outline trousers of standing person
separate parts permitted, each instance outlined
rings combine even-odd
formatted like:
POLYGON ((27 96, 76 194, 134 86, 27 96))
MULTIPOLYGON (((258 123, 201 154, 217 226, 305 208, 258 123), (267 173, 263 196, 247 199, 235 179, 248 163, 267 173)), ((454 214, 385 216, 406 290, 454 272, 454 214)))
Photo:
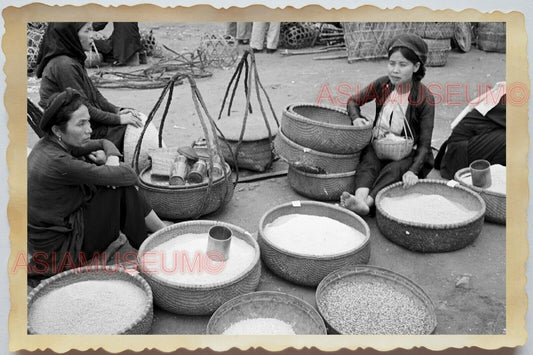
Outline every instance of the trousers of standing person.
POLYGON ((250 40, 251 36, 252 28, 252 22, 228 22, 226 25, 226 35, 232 36, 236 38, 240 44, 248 44, 250 40))
POLYGON ((254 22, 252 28, 251 40, 250 47, 255 51, 262 51, 264 47, 265 37, 266 33, 266 47, 268 52, 272 52, 276 50, 278 45, 280 33, 280 22, 254 22))

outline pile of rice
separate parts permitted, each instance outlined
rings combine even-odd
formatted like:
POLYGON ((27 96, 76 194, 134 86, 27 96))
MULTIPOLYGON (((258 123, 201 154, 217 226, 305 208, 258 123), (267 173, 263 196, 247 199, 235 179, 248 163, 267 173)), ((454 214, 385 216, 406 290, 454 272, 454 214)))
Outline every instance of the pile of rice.
POLYGON ((281 320, 274 318, 250 318, 234 323, 223 332, 224 335, 291 335, 295 333, 291 325, 281 320))

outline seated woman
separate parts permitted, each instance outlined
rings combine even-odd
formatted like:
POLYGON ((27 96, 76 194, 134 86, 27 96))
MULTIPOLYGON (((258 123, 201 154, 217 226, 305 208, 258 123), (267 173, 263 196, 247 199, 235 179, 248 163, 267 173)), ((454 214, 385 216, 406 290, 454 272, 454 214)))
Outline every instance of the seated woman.
POLYGON ((89 77, 84 66, 86 56, 85 51, 90 50, 90 23, 76 22, 51 22, 48 26, 40 46, 36 73, 38 78, 42 78, 40 89, 40 98, 39 105, 45 108, 52 94, 64 91, 68 87, 78 90, 82 96, 86 99, 91 121, 93 139, 106 138, 122 151, 126 124, 142 127, 142 121, 133 109, 121 109, 107 101, 102 95, 89 77))
POLYGON ((32 256, 29 261, 29 274, 48 276, 91 260, 95 253, 103 252, 123 231, 133 248, 138 248, 147 237, 147 231, 153 232, 165 226, 136 188, 137 176, 131 167, 119 162, 120 153, 112 143, 104 139, 96 140, 89 139, 92 132, 89 122, 89 112, 82 96, 76 90, 68 89, 51 97, 41 122, 41 128, 46 134, 34 147, 28 157, 28 253, 32 256))
POLYGON ((402 180, 406 187, 416 184, 419 178, 424 178, 433 167, 433 157, 431 149, 431 141, 434 122, 434 98, 421 80, 425 74, 425 63, 427 59, 428 47, 422 38, 413 34, 402 34, 392 40, 388 54, 388 76, 380 77, 358 93, 350 98, 347 105, 348 114, 353 121, 365 119, 361 116, 360 107, 370 101, 376 100, 376 113, 374 121, 373 139, 379 138, 384 131, 395 136, 412 136, 414 140, 414 148, 405 158, 395 161, 379 159, 371 143, 362 151, 360 164, 356 167, 355 183, 355 196, 345 191, 341 197, 341 205, 361 215, 367 215, 374 206, 375 198, 380 189, 402 180), (404 130, 404 126, 410 127, 410 131, 404 130))
MULTIPOLYGON (((141 38, 137 22, 113 22, 113 31, 110 37, 106 39, 98 40, 94 41, 97 48, 100 53, 103 54, 105 60, 110 60, 116 66, 127 65, 132 59, 134 55, 143 49, 141 42, 141 38)), ((99 31, 105 28, 108 22, 96 22, 92 24, 95 31, 99 31)))
POLYGON ((456 172, 461 169, 467 167, 474 161, 480 159, 486 160, 493 164, 506 165, 506 106, 505 83, 497 83, 494 94, 473 100, 479 103, 473 109, 471 105, 467 106, 465 115, 461 114, 452 124, 453 128, 451 135, 442 145, 436 158, 435 167, 440 170, 441 176, 447 179, 453 179, 456 172))

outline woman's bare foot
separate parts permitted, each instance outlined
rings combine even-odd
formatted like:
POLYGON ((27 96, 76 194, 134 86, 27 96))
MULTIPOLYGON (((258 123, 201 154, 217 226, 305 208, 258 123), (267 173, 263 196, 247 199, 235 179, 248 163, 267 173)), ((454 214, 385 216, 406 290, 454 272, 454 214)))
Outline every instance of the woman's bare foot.
POLYGON ((359 215, 364 216, 369 214, 370 209, 366 201, 360 200, 356 196, 352 195, 347 192, 343 192, 341 196, 340 203, 341 206, 350 210, 354 212, 359 215))

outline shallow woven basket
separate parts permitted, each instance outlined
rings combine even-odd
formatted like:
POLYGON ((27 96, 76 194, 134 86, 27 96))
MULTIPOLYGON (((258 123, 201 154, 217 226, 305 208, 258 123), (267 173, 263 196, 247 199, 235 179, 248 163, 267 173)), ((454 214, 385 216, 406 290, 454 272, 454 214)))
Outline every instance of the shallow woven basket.
POLYGON ((206 334, 221 334, 232 325, 240 321, 252 318, 272 318, 280 320, 291 325, 295 334, 299 335, 314 334, 326 335, 326 328, 323 320, 316 310, 309 304, 301 299, 286 293, 270 291, 259 291, 250 293, 233 298, 222 305, 211 317, 207 326, 206 334))
POLYGON ((448 186, 445 180, 421 180, 415 185, 407 189, 403 188, 403 182, 394 183, 380 191, 376 197, 375 203, 377 211, 377 224, 383 235, 393 242, 408 249, 421 252, 446 252, 460 249, 472 243, 479 235, 483 226, 485 211, 485 204, 479 195, 455 182, 454 187, 448 186), (387 213, 382 207, 382 200, 386 197, 394 197, 406 195, 411 193, 434 194, 439 194, 453 201, 478 211, 475 216, 461 223, 438 225, 426 223, 417 223, 401 220, 387 213))
POLYGON ((222 207, 231 200, 234 190, 234 185, 231 179, 231 170, 226 163, 226 172, 225 176, 213 181, 210 190, 208 183, 197 184, 192 186, 182 185, 170 186, 167 179, 165 185, 157 185, 151 182, 151 174, 150 167, 147 167, 141 172, 139 180, 139 189, 158 216, 165 219, 176 220, 194 219, 213 212, 222 207))
MULTIPOLYGON (((337 270, 331 273, 321 281, 316 291, 316 303, 319 312, 324 319, 328 328, 328 332, 332 334, 340 334, 340 330, 333 328, 331 324, 333 317, 325 311, 323 304, 324 294, 330 286, 336 283, 346 281, 353 281, 357 282, 358 278, 362 275, 374 277, 378 280, 382 280, 398 287, 396 288, 419 300, 425 307, 427 311, 427 327, 424 334, 432 334, 435 330, 437 323, 435 307, 431 299, 422 288, 413 281, 404 276, 387 269, 368 265, 356 265, 337 270)), ((356 299, 358 295, 352 295, 356 299)), ((352 317, 358 317, 354 313, 352 317)))
POLYGON ((449 52, 451 49, 451 41, 448 37, 444 39, 424 39, 428 46, 428 52, 426 66, 433 67, 442 66, 446 65, 449 52))
MULTIPOLYGON (((153 297, 151 288, 145 280, 137 273, 133 273, 123 270, 101 265, 96 265, 89 267, 83 267, 69 270, 53 276, 43 281, 35 288, 31 292, 28 296, 27 301, 28 314, 34 302, 39 298, 54 290, 77 282, 95 280, 119 280, 126 281, 142 289, 145 295, 146 299, 143 309, 139 311, 139 317, 132 323, 116 334, 145 334, 149 332, 152 326, 153 314, 153 297)), ((28 334, 37 334, 32 327, 28 322, 28 334)))
MULTIPOLYGON (((271 166, 273 159, 273 148, 268 138, 254 141, 243 141, 239 146, 237 159, 239 168, 247 169, 254 171, 263 172, 271 166)), ((225 160, 229 165, 234 165, 233 156, 229 150, 228 143, 234 153, 236 150, 238 141, 226 140, 219 137, 220 142, 219 145, 225 160)))
POLYGON ((409 155, 413 148, 414 143, 413 139, 406 139, 402 141, 395 141, 379 139, 376 139, 372 141, 373 148, 375 152, 377 157, 382 160, 390 160, 397 161, 402 159, 409 155))
POLYGON ((360 152, 351 154, 339 154, 325 153, 304 147, 292 141, 281 132, 279 132, 274 142, 275 152, 282 158, 290 164, 300 164, 306 166, 322 168, 327 173, 340 173, 354 171, 359 162, 360 152))
POLYGON ((331 272, 348 265, 365 264, 370 260, 370 230, 365 221, 354 213, 346 209, 324 203, 311 201, 301 201, 299 206, 293 203, 282 204, 266 212, 262 217, 259 223, 258 241, 260 246, 262 260, 270 270, 282 278, 295 283, 308 286, 317 286, 323 278, 331 272), (357 249, 334 255, 322 256, 307 256, 295 254, 280 248, 270 242, 264 235, 264 228, 277 218, 289 214, 302 214, 313 215, 331 218, 354 228, 366 236, 366 241, 357 249))
POLYGON ((290 186, 299 194, 309 198, 324 201, 329 201, 338 200, 344 191, 351 193, 354 193, 355 187, 355 171, 331 174, 315 174, 302 171, 291 166, 289 166, 288 173, 288 181, 290 186))
POLYGON ((353 126, 350 119, 345 110, 325 106, 310 104, 293 104, 287 106, 283 111, 281 123, 281 130, 285 136, 294 142, 302 146, 322 152, 338 154, 351 154, 359 152, 370 142, 372 127, 371 123, 365 126, 353 126))
POLYGON ((474 186, 465 182, 464 179, 465 176, 470 174, 470 168, 464 168, 456 172, 454 179, 460 183, 464 186, 478 193, 485 202, 486 206, 485 218, 489 221, 502 224, 506 224, 506 195, 474 186))
POLYGON ((210 221, 191 221, 174 224, 154 233, 142 243, 138 253, 138 262, 141 266, 143 262, 143 255, 159 245, 173 238, 178 238, 182 235, 192 233, 208 233, 209 229, 215 225, 228 227, 232 232, 232 237, 241 239, 250 245, 255 249, 254 259, 245 271, 226 282, 201 285, 193 285, 172 283, 154 273, 141 273, 152 287, 155 304, 168 311, 179 314, 194 315, 209 315, 225 302, 239 295, 255 291, 258 285, 261 272, 260 255, 259 246, 253 237, 243 229, 229 223, 210 221))

